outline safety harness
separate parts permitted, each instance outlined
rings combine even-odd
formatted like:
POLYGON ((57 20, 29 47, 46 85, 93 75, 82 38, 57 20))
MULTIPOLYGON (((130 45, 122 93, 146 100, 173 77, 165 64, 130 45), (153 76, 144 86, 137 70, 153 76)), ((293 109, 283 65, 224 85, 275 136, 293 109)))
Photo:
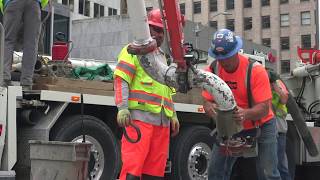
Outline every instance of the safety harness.
MULTIPOLYGON (((220 138, 217 142, 221 152, 226 155, 228 156, 241 157, 239 156, 249 157, 253 157, 257 155, 257 138, 260 136, 261 132, 259 125, 257 125, 253 120, 252 123, 255 127, 254 129, 244 130, 236 134, 230 138, 224 137, 220 138)), ((252 69, 255 63, 259 63, 258 62, 254 60, 249 58, 249 63, 247 67, 246 74, 246 84, 247 90, 248 104, 249 108, 253 107, 253 100, 251 88, 251 82, 250 84, 252 69)), ((210 69, 212 73, 216 74, 218 71, 217 61, 213 61, 210 66, 210 69)))

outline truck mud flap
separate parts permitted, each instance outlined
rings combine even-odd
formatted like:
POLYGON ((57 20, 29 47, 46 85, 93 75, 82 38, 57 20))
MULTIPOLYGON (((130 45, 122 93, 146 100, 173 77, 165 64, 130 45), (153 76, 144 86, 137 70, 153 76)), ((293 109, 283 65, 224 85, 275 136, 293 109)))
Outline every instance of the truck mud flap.
POLYGON ((289 113, 290 113, 293 119, 293 121, 301 137, 306 148, 310 155, 314 157, 318 155, 319 153, 319 152, 311 134, 309 131, 304 119, 304 118, 296 102, 292 95, 289 92, 289 96, 287 104, 288 112, 289 113))

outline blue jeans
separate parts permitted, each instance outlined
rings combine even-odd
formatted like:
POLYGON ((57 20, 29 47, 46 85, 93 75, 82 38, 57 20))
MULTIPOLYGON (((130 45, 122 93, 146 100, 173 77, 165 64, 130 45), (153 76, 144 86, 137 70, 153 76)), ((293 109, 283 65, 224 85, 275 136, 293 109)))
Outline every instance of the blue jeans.
POLYGON ((286 153, 286 133, 279 133, 278 136, 277 141, 278 139, 278 169, 280 173, 281 177, 282 180, 290 180, 292 179, 289 173, 288 166, 288 161, 286 153))
MULTIPOLYGON (((258 180, 281 180, 280 174, 277 168, 278 163, 277 152, 277 142, 276 123, 275 118, 261 125, 261 135, 258 139, 258 154, 256 164, 256 168, 258 176, 258 180)), ((237 157, 226 156, 219 151, 219 147, 214 143, 212 154, 210 161, 208 172, 208 180, 229 180, 231 175, 232 169, 237 157)))

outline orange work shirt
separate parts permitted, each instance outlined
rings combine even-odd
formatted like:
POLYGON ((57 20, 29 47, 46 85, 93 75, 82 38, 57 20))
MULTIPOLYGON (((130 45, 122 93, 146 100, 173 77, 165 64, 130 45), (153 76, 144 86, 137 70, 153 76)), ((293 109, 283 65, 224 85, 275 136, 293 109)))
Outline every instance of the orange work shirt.
MULTIPOLYGON (((238 54, 239 61, 239 65, 235 72, 231 73, 226 72, 219 63, 217 63, 218 67, 218 71, 217 75, 226 82, 232 91, 238 106, 244 109, 248 109, 249 108, 247 92, 246 75, 247 68, 249 64, 249 59, 241 54, 238 54)), ((257 104, 272 99, 272 95, 269 80, 267 73, 265 69, 262 65, 253 66, 251 74, 251 81, 250 79, 252 96, 255 104, 257 104)), ((264 123, 272 119, 274 115, 272 110, 271 101, 270 102, 269 111, 267 115, 258 121, 257 120, 255 125, 250 119, 246 119, 243 123, 244 129, 252 129, 257 125, 261 126, 264 123)), ((211 96, 207 91, 203 91, 202 96, 209 101, 213 101, 214 97, 211 96)), ((210 66, 205 69, 211 72, 210 66)))

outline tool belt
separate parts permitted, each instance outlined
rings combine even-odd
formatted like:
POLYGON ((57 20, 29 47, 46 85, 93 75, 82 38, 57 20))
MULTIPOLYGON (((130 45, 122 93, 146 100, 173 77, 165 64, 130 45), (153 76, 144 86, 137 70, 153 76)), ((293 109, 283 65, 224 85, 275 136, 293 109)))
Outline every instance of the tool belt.
POLYGON ((256 157, 258 152, 257 149, 257 140, 261 133, 261 129, 257 126, 256 128, 248 130, 244 130, 236 134, 230 138, 222 138, 217 142, 221 153, 227 156, 238 157, 256 157))

